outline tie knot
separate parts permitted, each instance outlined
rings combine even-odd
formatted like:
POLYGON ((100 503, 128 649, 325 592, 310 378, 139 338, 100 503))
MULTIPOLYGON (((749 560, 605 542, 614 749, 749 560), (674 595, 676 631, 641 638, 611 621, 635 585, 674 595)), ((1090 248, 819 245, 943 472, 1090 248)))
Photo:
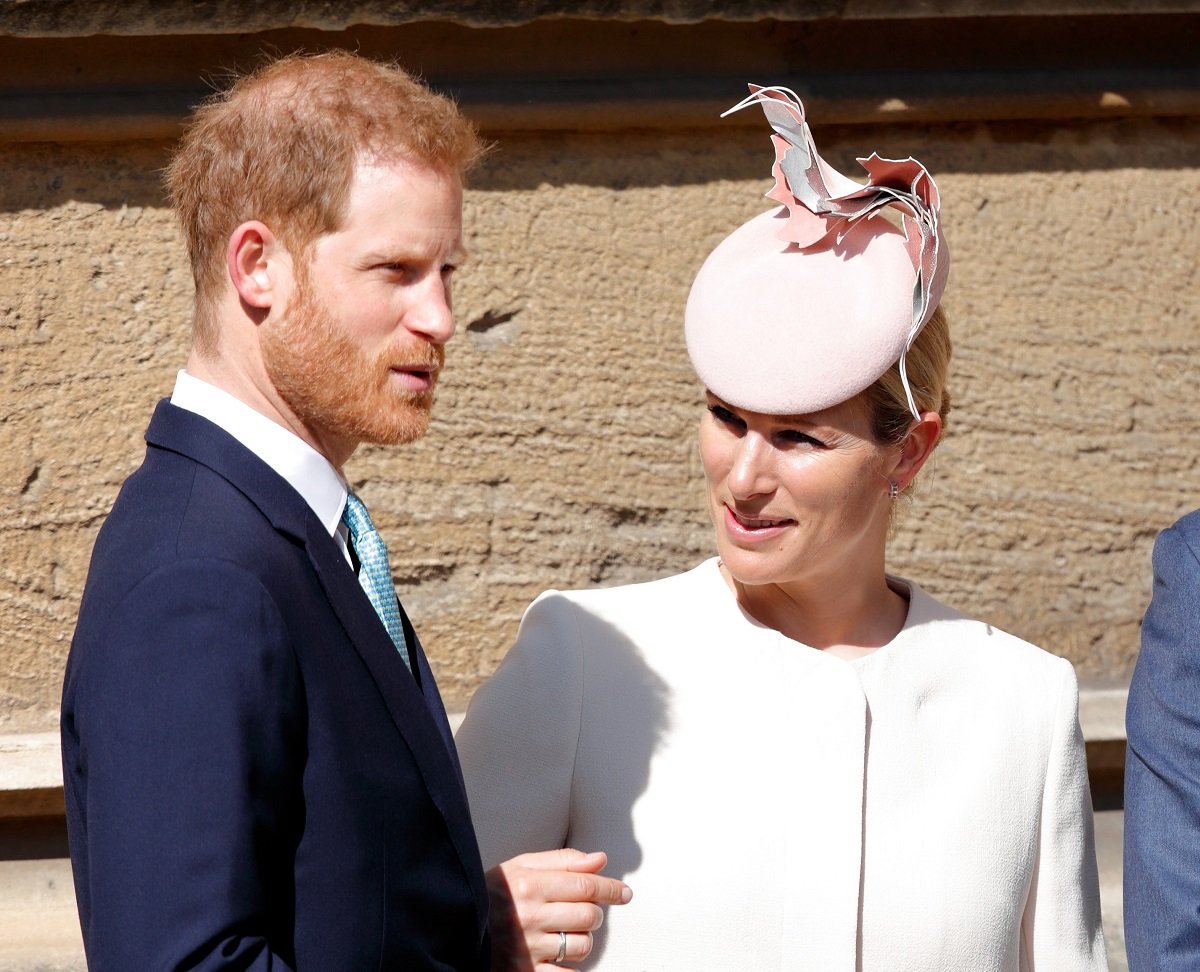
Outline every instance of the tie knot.
POLYGON ((364 504, 353 492, 349 492, 342 518, 354 540, 367 534, 375 532, 375 527, 364 504))

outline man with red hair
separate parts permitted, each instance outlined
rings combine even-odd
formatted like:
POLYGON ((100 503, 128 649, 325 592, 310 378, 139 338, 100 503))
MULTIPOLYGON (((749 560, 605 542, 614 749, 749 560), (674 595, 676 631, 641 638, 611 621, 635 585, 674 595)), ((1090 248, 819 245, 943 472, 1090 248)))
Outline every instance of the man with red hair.
POLYGON ((534 856, 483 875, 450 728, 421 644, 395 596, 385 548, 361 500, 348 489, 342 467, 360 443, 409 443, 426 431, 445 344, 454 333, 450 280, 462 260, 462 176, 482 152, 476 133, 452 104, 395 67, 335 52, 279 59, 240 80, 195 111, 166 177, 182 225, 196 285, 193 349, 169 399, 160 403, 148 428, 146 462, 126 483, 97 541, 65 678, 62 725, 66 805, 76 888, 91 970, 482 969, 566 957, 560 943, 600 921, 599 903, 627 899, 625 886, 596 874, 604 855, 534 856), (489 933, 489 889, 501 906, 490 917, 504 948, 494 965, 489 933), (510 885, 542 907, 515 920, 510 885))

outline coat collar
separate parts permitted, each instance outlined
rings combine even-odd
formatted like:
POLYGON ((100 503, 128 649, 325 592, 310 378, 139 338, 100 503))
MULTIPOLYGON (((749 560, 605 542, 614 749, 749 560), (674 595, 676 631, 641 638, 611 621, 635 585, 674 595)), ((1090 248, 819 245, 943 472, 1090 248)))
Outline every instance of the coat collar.
POLYGON ((264 462, 231 435, 207 419, 172 404, 164 399, 158 403, 144 437, 149 445, 185 456, 201 464, 228 481, 258 508, 276 530, 294 540, 303 541, 307 533, 306 521, 313 513, 298 492, 264 462))

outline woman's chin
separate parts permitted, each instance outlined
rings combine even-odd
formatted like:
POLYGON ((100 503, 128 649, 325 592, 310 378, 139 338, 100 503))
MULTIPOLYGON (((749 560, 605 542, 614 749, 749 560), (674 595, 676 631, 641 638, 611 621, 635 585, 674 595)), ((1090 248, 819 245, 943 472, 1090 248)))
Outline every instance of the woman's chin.
POLYGON ((779 555, 760 551, 748 551, 731 544, 722 544, 718 550, 724 572, 728 578, 738 584, 750 586, 773 584, 778 584, 794 578, 796 572, 790 562, 785 563, 779 555))

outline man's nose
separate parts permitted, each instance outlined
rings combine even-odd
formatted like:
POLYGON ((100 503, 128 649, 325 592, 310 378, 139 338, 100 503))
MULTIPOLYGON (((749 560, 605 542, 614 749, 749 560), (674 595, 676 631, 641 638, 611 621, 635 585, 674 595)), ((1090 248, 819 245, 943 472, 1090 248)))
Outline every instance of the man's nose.
POLYGON ((449 282, 440 276, 429 279, 406 316, 405 324, 409 330, 423 336, 433 343, 444 344, 452 338, 456 329, 449 282))

